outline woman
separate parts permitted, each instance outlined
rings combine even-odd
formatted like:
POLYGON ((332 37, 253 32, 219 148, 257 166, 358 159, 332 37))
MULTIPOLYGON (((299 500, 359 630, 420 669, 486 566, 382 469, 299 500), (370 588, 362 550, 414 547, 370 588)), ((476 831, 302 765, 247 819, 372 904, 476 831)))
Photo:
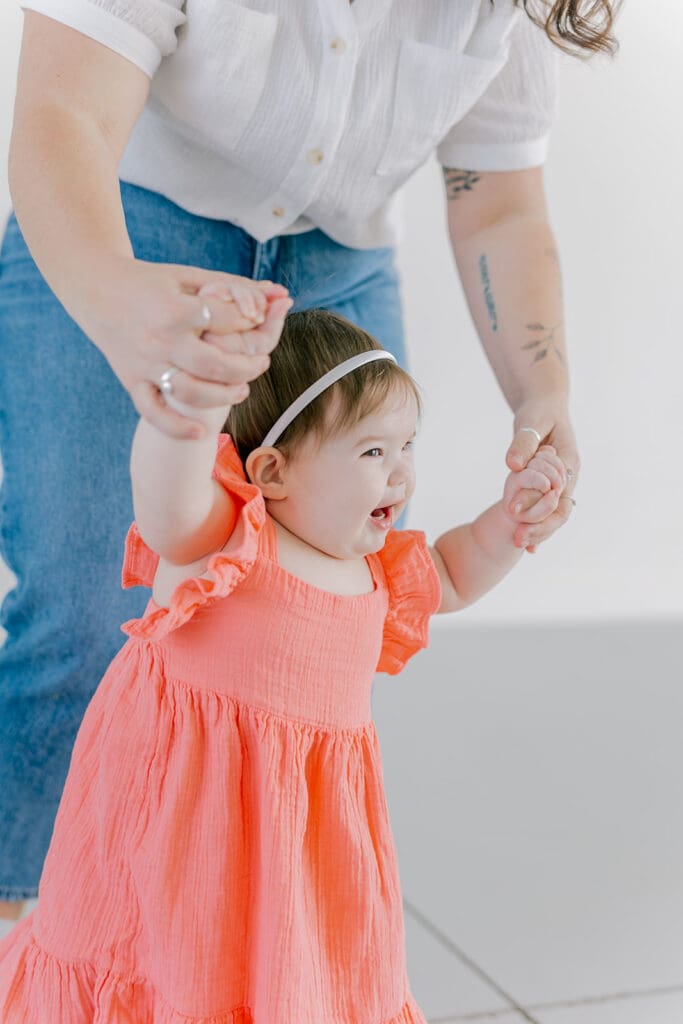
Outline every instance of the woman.
POLYGON ((523 521, 536 495, 525 494, 516 541, 531 551, 568 517, 579 463, 567 408, 568 387, 557 254, 546 214, 541 171, 553 112, 556 44, 584 52, 613 48, 609 0, 588 3, 585 17, 567 0, 528 11, 511 0, 328 2, 273 0, 27 0, 10 163, 10 184, 15 212, 6 229, 0 265, 0 399, 4 464, 2 554, 20 581, 2 608, 7 640, 0 659, 0 918, 13 919, 36 888, 76 730, 91 693, 122 640, 118 624, 141 613, 146 595, 118 589, 123 539, 133 513, 126 489, 127 457, 137 412, 173 436, 190 437, 197 426, 166 403, 161 389, 198 408, 223 404, 229 386, 251 379, 253 355, 246 353, 239 381, 225 368, 220 339, 240 323, 237 305, 226 301, 240 284, 232 275, 277 281, 288 288, 298 309, 319 306, 346 314, 401 358, 403 345, 391 197, 435 148, 444 169, 449 231, 461 279, 485 350, 514 415, 514 438, 505 458, 512 470, 524 467, 542 441, 552 442, 572 477, 557 512, 541 524, 523 521))

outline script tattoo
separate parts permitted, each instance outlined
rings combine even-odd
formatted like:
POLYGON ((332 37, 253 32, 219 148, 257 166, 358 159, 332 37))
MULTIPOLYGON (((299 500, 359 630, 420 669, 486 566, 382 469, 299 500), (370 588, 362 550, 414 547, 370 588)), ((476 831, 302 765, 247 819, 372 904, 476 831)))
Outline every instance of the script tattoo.
POLYGON ((481 254, 479 261, 479 267, 484 293, 484 299, 491 323, 491 329, 495 332, 498 328, 497 314, 493 297, 486 254, 481 254))
POLYGON ((549 351, 553 351, 563 366, 565 362, 564 356, 555 338, 556 331, 561 327, 560 323, 550 327, 538 322, 526 324, 526 329, 532 332, 532 340, 521 346, 523 350, 534 352, 534 363, 544 360, 548 355, 549 351))
POLYGON ((474 185, 480 180, 480 176, 473 171, 443 167, 443 171, 447 196, 448 200, 456 200, 463 191, 472 191, 474 185))

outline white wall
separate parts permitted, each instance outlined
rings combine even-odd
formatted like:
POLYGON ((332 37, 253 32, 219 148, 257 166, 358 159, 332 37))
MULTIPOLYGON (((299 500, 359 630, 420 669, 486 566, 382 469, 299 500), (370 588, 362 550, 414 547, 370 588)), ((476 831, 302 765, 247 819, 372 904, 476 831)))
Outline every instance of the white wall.
MULTIPOLYGON (((573 368, 573 410, 585 465, 576 493, 578 503, 568 527, 524 563, 496 592, 458 618, 460 625, 475 621, 683 616, 683 546, 681 539, 683 492, 679 439, 683 434, 683 346, 680 341, 680 244, 683 222, 680 186, 683 176, 679 99, 683 92, 680 41, 683 37, 683 10, 677 0, 649 0, 649 4, 627 4, 617 27, 622 46, 616 62, 601 60, 588 65, 567 60, 562 70, 561 106, 547 171, 550 206, 563 257, 568 332, 573 368)), ((410 522, 430 535, 474 513, 497 497, 504 475, 503 459, 512 422, 481 352, 465 308, 445 237, 441 180, 435 164, 423 167, 405 190, 406 229, 400 255, 404 277, 407 323, 414 370, 426 393, 427 411, 419 448, 419 484, 410 522)), ((9 207, 5 168, 21 19, 15 4, 5 0, 0 10, 0 217, 9 207)))

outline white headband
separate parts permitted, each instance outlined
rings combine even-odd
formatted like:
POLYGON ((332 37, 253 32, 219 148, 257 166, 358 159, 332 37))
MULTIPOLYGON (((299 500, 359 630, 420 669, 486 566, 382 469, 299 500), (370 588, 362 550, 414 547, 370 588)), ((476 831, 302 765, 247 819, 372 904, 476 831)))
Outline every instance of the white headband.
POLYGON ((303 392, 283 413, 278 419, 262 441, 260 446, 272 446, 301 411, 323 392, 344 376, 361 366, 372 361, 383 359, 389 359, 396 362, 395 358, 390 352, 383 350, 368 350, 346 360, 326 373, 303 392))

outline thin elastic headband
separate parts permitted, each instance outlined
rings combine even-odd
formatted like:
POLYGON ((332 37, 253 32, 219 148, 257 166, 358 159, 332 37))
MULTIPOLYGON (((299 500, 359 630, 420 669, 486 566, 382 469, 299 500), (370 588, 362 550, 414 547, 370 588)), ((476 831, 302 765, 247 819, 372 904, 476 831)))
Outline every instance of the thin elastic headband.
POLYGON ((368 350, 346 360, 326 373, 305 390, 283 413, 278 419, 262 441, 261 446, 273 446, 290 424, 303 409, 322 393, 344 376, 361 366, 372 361, 383 359, 388 359, 396 362, 395 358, 390 352, 383 350, 368 350))

